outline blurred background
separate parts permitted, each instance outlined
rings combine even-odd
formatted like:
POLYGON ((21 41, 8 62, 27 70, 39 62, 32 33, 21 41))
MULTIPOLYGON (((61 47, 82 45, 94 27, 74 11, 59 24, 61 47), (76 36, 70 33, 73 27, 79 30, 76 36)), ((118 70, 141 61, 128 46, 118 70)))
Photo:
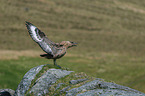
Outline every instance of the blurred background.
POLYGON ((29 35, 25 26, 25 21, 29 21, 36 26, 48 36, 48 38, 55 42, 60 42, 66 40, 77 42, 79 46, 69 49, 67 53, 64 57, 56 62, 63 67, 67 67, 71 70, 78 72, 84 72, 89 75, 98 78, 102 78, 107 81, 111 81, 119 84, 133 88, 142 92, 145 92, 145 1, 141 0, 30 0, 0 0, 0 89, 5 88, 10 88, 15 90, 20 82, 25 73, 30 69, 39 65, 46 64, 53 64, 52 60, 48 60, 40 57, 39 55, 44 53, 37 44, 33 41, 29 35))

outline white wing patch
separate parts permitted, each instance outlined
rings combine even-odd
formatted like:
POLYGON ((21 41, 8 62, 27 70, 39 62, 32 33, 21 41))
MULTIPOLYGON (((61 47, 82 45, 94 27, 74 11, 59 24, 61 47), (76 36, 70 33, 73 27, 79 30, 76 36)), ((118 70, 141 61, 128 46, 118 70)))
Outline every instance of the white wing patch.
POLYGON ((36 27, 31 25, 30 27, 31 33, 30 34, 35 41, 37 42, 41 42, 42 40, 42 39, 36 31, 36 29, 35 31, 36 27))
POLYGON ((53 54, 53 53, 51 49, 48 44, 44 41, 40 41, 42 42, 39 42, 39 44, 44 51, 48 53, 53 54))
MULTIPOLYGON (((53 55, 54 55, 52 50, 50 46, 47 42, 45 38, 48 38, 44 36, 40 37, 41 31, 36 27, 30 23, 28 22, 26 22, 27 29, 30 31, 28 31, 33 40, 41 47, 44 52, 45 50, 45 52, 50 54, 53 55)), ((44 32, 43 34, 45 35, 44 32)))
POLYGON ((47 45, 46 49, 50 50, 52 52, 51 48, 47 45))

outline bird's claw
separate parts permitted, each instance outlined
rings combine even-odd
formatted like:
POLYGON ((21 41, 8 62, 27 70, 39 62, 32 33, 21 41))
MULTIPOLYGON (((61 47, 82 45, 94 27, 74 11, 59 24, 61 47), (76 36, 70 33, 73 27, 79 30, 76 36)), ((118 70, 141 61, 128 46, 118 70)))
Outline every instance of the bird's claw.
POLYGON ((61 69, 62 67, 56 64, 54 65, 61 69))

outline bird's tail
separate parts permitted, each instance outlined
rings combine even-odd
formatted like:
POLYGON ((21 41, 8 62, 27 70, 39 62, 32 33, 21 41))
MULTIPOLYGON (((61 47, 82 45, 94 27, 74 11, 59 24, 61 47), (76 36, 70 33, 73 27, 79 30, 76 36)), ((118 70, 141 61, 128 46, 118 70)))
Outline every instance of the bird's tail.
POLYGON ((39 56, 43 57, 47 57, 47 54, 42 54, 39 56))

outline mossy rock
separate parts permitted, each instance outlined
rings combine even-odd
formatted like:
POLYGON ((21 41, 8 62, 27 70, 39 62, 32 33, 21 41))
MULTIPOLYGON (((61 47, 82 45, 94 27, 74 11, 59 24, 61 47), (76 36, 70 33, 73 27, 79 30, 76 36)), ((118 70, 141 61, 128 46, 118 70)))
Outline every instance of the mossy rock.
POLYGON ((62 69, 59 69, 59 68, 52 65, 47 64, 45 65, 41 65, 31 69, 25 74, 23 78, 15 92, 14 96, 44 96, 42 95, 47 96, 97 96, 95 95, 104 96, 114 96, 118 95, 123 96, 145 96, 145 94, 133 89, 110 82, 107 82, 102 79, 98 78, 91 77, 87 75, 84 73, 75 73, 75 72, 62 69))

